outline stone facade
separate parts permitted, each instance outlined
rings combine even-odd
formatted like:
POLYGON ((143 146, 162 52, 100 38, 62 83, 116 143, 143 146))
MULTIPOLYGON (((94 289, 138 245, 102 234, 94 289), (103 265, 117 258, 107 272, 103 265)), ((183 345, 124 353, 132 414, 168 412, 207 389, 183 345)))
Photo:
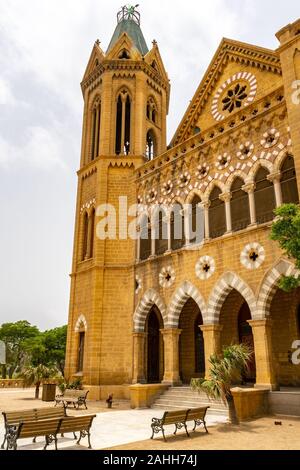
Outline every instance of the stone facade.
MULTIPOLYGON (((250 378, 257 385, 275 389, 280 385, 300 384, 300 368, 290 363, 292 342, 300 338, 300 293, 285 294, 276 287, 281 276, 295 272, 294 266, 269 237, 274 208, 285 202, 297 202, 300 189, 300 106, 293 98, 295 80, 300 80, 300 20, 282 29, 277 35, 281 45, 274 51, 234 41, 223 39, 168 148, 166 144, 166 123, 170 90, 169 82, 156 41, 146 54, 139 50, 138 35, 142 35, 138 20, 122 18, 106 54, 96 41, 82 84, 84 111, 81 166, 78 172, 78 188, 67 349, 66 373, 68 377, 80 376, 94 391, 107 386, 128 389, 129 384, 153 382, 176 384, 207 373, 209 356, 235 341, 252 341, 256 361, 250 378), (119 197, 125 196, 130 204, 140 203, 140 234, 145 227, 154 238, 148 242, 121 238, 100 240, 97 234, 97 224, 105 214, 98 211, 101 204, 112 204, 119 219, 119 197), (185 208, 194 201, 203 208, 205 241, 198 244, 185 238, 175 244, 172 235, 172 208, 178 203, 185 228, 190 224, 185 208), (165 225, 169 238, 161 243, 154 236, 160 225, 165 225), (153 214, 160 203, 167 207, 158 225, 153 214)), ((120 234, 123 222, 116 225, 120 234)))

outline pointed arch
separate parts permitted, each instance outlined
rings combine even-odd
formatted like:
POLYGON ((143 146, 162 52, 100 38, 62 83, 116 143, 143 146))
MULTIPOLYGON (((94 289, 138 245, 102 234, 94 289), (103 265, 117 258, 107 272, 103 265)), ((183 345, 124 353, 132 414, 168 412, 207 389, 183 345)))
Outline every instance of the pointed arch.
POLYGON ((215 187, 219 188, 222 193, 226 192, 226 186, 220 181, 211 180, 204 193, 203 198, 205 199, 209 199, 210 196, 215 187))
POLYGON ((159 293, 153 289, 149 289, 144 295, 140 301, 135 311, 133 316, 134 332, 144 332, 145 328, 146 319, 149 312, 154 305, 158 308, 163 319, 164 325, 165 325, 167 317, 167 313, 165 303, 159 293))
POLYGON ((81 329, 85 329, 83 330, 87 331, 87 322, 85 316, 82 314, 81 314, 78 319, 75 326, 75 332, 78 333, 81 329))
POLYGON ((196 302, 201 312, 205 324, 206 312, 206 305, 205 301, 203 297, 199 291, 193 284, 186 280, 176 291, 173 296, 169 305, 166 326, 166 328, 178 328, 179 320, 182 309, 187 301, 191 298, 196 302))
POLYGON ((278 287, 278 283, 281 277, 284 276, 296 275, 299 273, 295 268, 294 264, 287 260, 281 259, 267 272, 261 284, 258 297, 257 306, 257 310, 256 319, 264 319, 269 316, 271 303, 275 293, 278 287))
POLYGON ((271 175, 274 171, 274 166, 270 161, 263 159, 259 159, 252 167, 250 171, 249 172, 247 179, 247 182, 251 183, 254 182, 258 171, 262 167, 268 170, 271 175))
POLYGON ((231 190, 232 185, 236 178, 241 178, 239 179, 243 180, 245 186, 248 176, 241 170, 235 170, 228 178, 226 182, 226 192, 230 192, 231 190))
POLYGON ((194 198, 197 197, 199 197, 200 200, 203 201, 204 196, 203 192, 198 189, 195 188, 188 194, 185 202, 186 204, 190 204, 192 203, 194 198))
POLYGON ((256 314, 256 299, 252 290, 239 276, 231 272, 227 272, 222 276, 214 287, 210 295, 208 303, 207 314, 207 323, 219 323, 220 312, 223 304, 226 298, 230 292, 234 289, 241 294, 248 304, 251 313, 251 317, 254 318, 256 314))

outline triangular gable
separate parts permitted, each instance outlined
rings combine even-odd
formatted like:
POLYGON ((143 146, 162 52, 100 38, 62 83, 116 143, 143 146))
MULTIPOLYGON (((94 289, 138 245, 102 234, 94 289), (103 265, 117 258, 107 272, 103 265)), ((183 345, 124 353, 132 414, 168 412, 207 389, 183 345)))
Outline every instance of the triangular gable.
POLYGON ((153 41, 153 48, 146 54, 144 58, 145 62, 151 66, 153 66, 153 62, 154 63, 154 67, 158 73, 164 81, 169 82, 169 78, 163 63, 158 46, 156 42, 157 41, 153 41))
POLYGON ((135 60, 135 61, 143 59, 139 51, 135 46, 134 43, 128 35, 128 34, 124 32, 116 42, 112 48, 107 54, 105 58, 106 60, 110 60, 119 59, 120 53, 124 50, 128 51, 130 56, 130 60, 135 60))
MULTIPOLYGON (((171 142, 172 147, 182 142, 195 133, 195 127, 205 105, 215 92, 217 97, 218 95, 216 85, 225 67, 232 61, 239 63, 241 71, 250 83, 255 87, 254 80, 249 72, 247 76, 243 70, 250 67, 256 68, 276 74, 281 76, 281 67, 279 55, 275 51, 224 38, 216 52, 179 126, 171 142)), ((223 119, 216 112, 215 107, 211 110, 215 112, 216 124, 218 118, 223 119)), ((226 80, 229 84, 230 79, 226 80)), ((213 102, 212 107, 216 106, 213 102)))
POLYGON ((81 81, 85 81, 91 74, 100 63, 104 60, 105 56, 103 51, 100 46, 100 42, 96 41, 91 53, 84 75, 83 80, 81 81))

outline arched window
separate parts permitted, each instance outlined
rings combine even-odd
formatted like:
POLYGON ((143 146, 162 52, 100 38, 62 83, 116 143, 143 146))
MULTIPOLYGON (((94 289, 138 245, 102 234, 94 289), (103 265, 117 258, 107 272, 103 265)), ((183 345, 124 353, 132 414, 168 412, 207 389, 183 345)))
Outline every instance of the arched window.
POLYGON ((297 185, 296 175, 294 163, 294 159, 292 155, 287 155, 281 167, 281 180, 282 202, 285 203, 294 203, 299 204, 299 197, 297 185))
POLYGON ((98 157, 99 155, 100 134, 101 116, 101 101, 98 99, 94 105, 92 111, 92 123, 91 127, 92 131, 91 142, 91 159, 92 161, 98 157))
POLYGON ((146 156, 148 160, 152 160, 155 156, 156 150, 156 144, 154 134, 152 130, 150 130, 147 132, 146 143, 146 156))
POLYGON ((78 352, 77 363, 77 372, 81 372, 83 371, 84 359, 85 338, 85 331, 80 331, 79 334, 78 352))
POLYGON ((181 204, 175 204, 172 208, 170 224, 171 224, 171 246, 172 250, 176 250, 182 248, 185 244, 186 240, 185 239, 184 214, 181 204))
POLYGON ((88 239, 88 222, 89 224, 88 215, 86 211, 83 216, 83 236, 82 253, 81 260, 84 261, 87 257, 88 239))
POLYGON ((221 236, 225 233, 227 229, 226 222, 225 203, 219 198, 222 192, 219 188, 215 186, 210 195, 209 219, 209 223, 210 237, 211 239, 217 238, 221 236))
POLYGON ((130 59, 130 56, 128 51, 124 49, 125 50, 122 50, 119 56, 119 59, 123 59, 127 60, 130 59))
POLYGON ((94 245, 95 227, 95 209, 93 209, 91 213, 89 222, 90 224, 90 238, 89 257, 92 258, 93 258, 94 254, 94 245))
POLYGON ((201 214, 201 210, 199 206, 201 202, 201 200, 199 196, 195 195, 192 201, 191 206, 191 219, 190 224, 191 222, 190 231, 190 243, 193 244, 199 241, 200 237, 200 231, 204 228, 200 226, 202 222, 201 218, 200 220, 201 214))
POLYGON ((117 155, 123 154, 128 155, 131 149, 131 100, 129 95, 127 91, 123 90, 119 95, 117 99, 116 108, 116 134, 115 151, 117 155))
POLYGON ((157 108, 154 99, 151 97, 150 97, 147 102, 147 110, 146 115, 147 113, 147 119, 148 119, 154 123, 156 123, 157 119, 157 108))
POLYGON ((244 229, 251 223, 250 216, 249 201, 249 197, 247 193, 242 190, 243 185, 244 187, 244 182, 241 178, 237 177, 234 181, 231 187, 231 192, 232 196, 230 204, 231 204, 231 211, 232 231, 238 231, 244 229))
POLYGON ((161 255, 167 251, 168 249, 168 227, 167 216, 165 210, 161 207, 160 210, 156 212, 155 217, 155 228, 156 234, 155 247, 155 251, 156 255, 161 255))
POLYGON ((140 226, 140 258, 142 261, 148 259, 151 254, 151 224, 149 219, 146 215, 142 218, 140 226))
POLYGON ((274 188, 273 183, 268 180, 269 171, 261 166, 256 175, 255 180, 255 184, 256 186, 254 194, 255 198, 256 214, 256 219, 257 223, 261 224, 270 221, 274 218, 274 210, 276 206, 274 188))

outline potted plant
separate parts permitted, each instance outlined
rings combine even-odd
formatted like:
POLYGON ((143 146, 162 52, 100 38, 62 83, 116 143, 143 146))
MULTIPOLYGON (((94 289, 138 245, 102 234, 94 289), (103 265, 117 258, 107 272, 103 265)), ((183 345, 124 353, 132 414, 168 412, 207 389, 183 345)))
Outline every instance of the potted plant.
POLYGON ((37 366, 30 366, 24 367, 20 375, 20 376, 24 381, 24 386, 27 387, 35 386, 35 399, 39 399, 39 392, 41 383, 48 379, 56 379, 58 375, 57 369, 52 367, 47 367, 41 364, 37 366))
POLYGON ((224 348, 222 358, 216 355, 210 356, 210 370, 208 379, 192 379, 191 385, 194 390, 203 391, 207 394, 208 398, 220 399, 228 406, 229 416, 229 420, 231 424, 238 424, 238 419, 231 390, 231 387, 241 382, 243 373, 248 368, 253 352, 247 345, 243 344, 234 345, 224 348))

